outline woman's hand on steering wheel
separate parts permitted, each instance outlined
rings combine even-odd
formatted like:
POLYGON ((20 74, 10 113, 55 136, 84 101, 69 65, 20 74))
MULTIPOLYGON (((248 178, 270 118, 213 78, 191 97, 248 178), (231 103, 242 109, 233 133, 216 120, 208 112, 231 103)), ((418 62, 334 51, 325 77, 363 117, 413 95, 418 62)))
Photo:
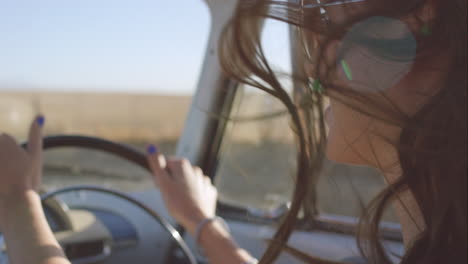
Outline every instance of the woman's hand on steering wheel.
POLYGON ((202 171, 199 167, 194 167, 187 159, 172 158, 167 160, 163 155, 158 152, 154 146, 148 147, 148 161, 153 173, 153 178, 156 185, 160 188, 162 196, 168 209, 170 214, 186 229, 193 235, 197 226, 204 218, 210 218, 215 216, 217 196, 217 190, 213 185, 210 178, 204 175, 202 171))
POLYGON ((37 116, 33 121, 30 127, 27 149, 23 149, 11 135, 0 133, 0 226, 2 226, 2 219, 5 214, 5 203, 16 200, 31 192, 37 192, 41 184, 42 172, 42 127, 45 119, 41 116, 37 116))

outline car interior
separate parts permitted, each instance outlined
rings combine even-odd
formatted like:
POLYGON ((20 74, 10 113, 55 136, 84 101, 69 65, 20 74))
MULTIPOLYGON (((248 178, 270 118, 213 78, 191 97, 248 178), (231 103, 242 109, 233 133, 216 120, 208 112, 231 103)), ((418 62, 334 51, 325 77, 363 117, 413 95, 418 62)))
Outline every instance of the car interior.
MULTIPOLYGON (((232 234, 239 245, 247 250, 256 258, 260 259, 289 205, 288 197, 292 189, 295 153, 293 133, 289 133, 289 123, 281 106, 253 88, 242 85, 231 79, 223 73, 217 57, 218 40, 225 25, 236 8, 237 0, 207 0, 202 3, 208 7, 211 22, 200 73, 181 134, 177 141, 176 156, 185 157, 211 177, 220 191, 217 212, 228 224, 232 234), (266 153, 278 158, 279 162, 270 162, 259 159, 266 153), (246 137, 256 143, 249 145, 236 144, 237 139, 246 137), (257 173, 269 178, 250 179, 257 173), (252 202, 251 197, 262 196, 260 202, 252 202), (243 134, 247 130, 255 132, 243 134), (270 142, 289 142, 275 144, 270 142)), ((197 250, 193 240, 169 214, 157 188, 151 187, 151 173, 142 149, 101 137, 81 134, 77 130, 62 134, 48 135, 44 138, 44 152, 55 159, 68 158, 59 151, 81 151, 104 172, 102 177, 119 177, 118 173, 135 175, 134 179, 145 179, 149 184, 146 190, 128 191, 112 185, 101 185, 80 177, 79 161, 69 158, 70 163, 78 166, 61 172, 75 179, 67 186, 43 189, 41 197, 49 224, 72 264, 183 263, 208 263, 197 250), (128 166, 128 170, 117 172, 93 155, 100 155, 103 159, 128 166)), ((319 186, 319 201, 329 199, 332 205, 326 203, 318 206, 325 209, 316 214, 303 214, 288 242, 289 247, 325 259, 341 261, 348 263, 366 263, 360 255, 355 238, 357 215, 347 214, 348 208, 334 211, 333 206, 347 200, 355 202, 355 208, 359 208, 360 199, 355 197, 357 182, 368 179, 374 191, 383 183, 377 175, 362 168, 350 168, 330 163, 323 172, 325 180, 319 186), (354 182, 343 180, 343 184, 333 181, 362 173, 368 175, 360 178, 353 176, 354 182)), ((387 220, 381 227, 387 249, 396 260, 403 250, 400 226, 390 212, 387 220)), ((302 63, 298 52, 294 28, 285 27, 289 47, 287 51, 293 69, 302 63)), ((276 263, 303 263, 292 250, 285 250, 276 263)), ((3 244, 0 259, 0 263, 9 263, 6 254, 8 248, 3 244)))

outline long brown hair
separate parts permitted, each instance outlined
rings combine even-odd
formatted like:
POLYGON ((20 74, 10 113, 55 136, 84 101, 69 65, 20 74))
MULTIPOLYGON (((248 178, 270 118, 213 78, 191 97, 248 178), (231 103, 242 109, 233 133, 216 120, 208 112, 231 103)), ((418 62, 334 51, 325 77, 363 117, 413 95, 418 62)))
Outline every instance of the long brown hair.
MULTIPOLYGON (((360 108, 359 104, 351 105, 359 111, 401 128, 401 134, 398 142, 391 142, 397 150, 402 173, 398 181, 389 184, 366 208, 359 227, 358 241, 362 254, 372 263, 392 263, 382 244, 378 227, 384 211, 403 191, 410 190, 421 211, 425 226, 417 238, 409 245, 401 263, 467 263, 467 71, 467 27, 466 0, 439 1, 435 0, 368 0, 369 8, 337 25, 326 27, 319 23, 321 10, 311 10, 304 20, 304 12, 298 4, 282 1, 261 1, 241 0, 231 22, 226 28, 220 42, 220 60, 225 72, 242 83, 259 88, 282 102, 291 116, 298 143, 297 165, 298 169, 291 209, 279 227, 260 263, 272 263, 287 246, 287 241, 295 226, 301 209, 310 214, 318 214, 315 205, 316 196, 314 190, 324 156, 326 138, 323 114, 323 95, 335 96, 337 100, 351 98, 377 109, 371 113, 360 108), (340 38, 349 26, 365 18, 373 16, 401 17, 412 16, 429 28, 431 34, 422 33, 416 36, 418 42, 416 61, 422 62, 436 51, 448 51, 450 60, 444 70, 446 74, 442 85, 416 112, 409 115, 390 102, 384 103, 376 98, 341 87, 333 82, 330 74, 335 66, 320 63, 331 40, 340 38), (282 86, 266 59, 261 43, 261 23, 266 18, 281 20, 318 38, 319 45, 308 47, 318 54, 313 62, 326 68, 317 67, 316 72, 318 83, 302 75, 290 76, 304 88, 299 96, 291 97, 282 86), (430 20, 422 22, 420 13, 430 1, 433 11, 430 20), (321 91, 321 86, 334 93, 321 91)), ((324 263, 317 258, 309 257, 307 263, 324 263)))

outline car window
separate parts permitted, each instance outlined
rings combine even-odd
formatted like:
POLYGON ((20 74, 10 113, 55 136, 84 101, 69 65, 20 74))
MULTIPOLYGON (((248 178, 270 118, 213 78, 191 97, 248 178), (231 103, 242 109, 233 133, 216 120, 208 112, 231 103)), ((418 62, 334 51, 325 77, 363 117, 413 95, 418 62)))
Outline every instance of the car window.
MULTIPOLYGON (((0 129, 13 135, 20 141, 25 140, 29 122, 38 112, 46 116, 45 134, 49 135, 64 134, 76 134, 100 137, 130 145, 143 151, 147 144, 154 143, 167 155, 174 154, 177 139, 181 133, 202 64, 210 27, 210 15, 206 4, 200 0, 188 1, 183 5, 173 1, 124 0, 80 1, 46 0, 42 1, 25 0, 21 1, 3 1, 0 5, 0 33, 2 37, 0 44, 0 129)), ((149 188, 153 186, 145 172, 117 158, 93 151, 73 149, 50 150, 46 153, 44 187, 52 188, 74 184, 98 184, 129 191, 149 188)))
MULTIPOLYGON (((293 131, 290 126, 290 119, 283 105, 271 96, 252 87, 242 85, 239 89, 223 140, 215 182, 219 192, 220 200, 225 203, 250 209, 251 211, 268 215, 274 214, 274 210, 288 203, 291 198, 296 170, 296 145, 293 131)), ((317 187, 318 197, 318 208, 321 214, 355 217, 361 216, 363 207, 384 187, 383 177, 375 169, 339 164, 325 159, 324 168, 317 187)), ((266 21, 263 39, 266 54, 277 71, 291 72, 289 53, 289 33, 286 26, 278 22, 266 21)), ((387 212, 383 219, 387 221, 397 221, 392 212, 387 212)), ((292 85, 288 80, 281 80, 290 93, 292 85)))
MULTIPOLYGON (((242 85, 238 89, 234 105, 223 141, 215 183, 219 190, 220 200, 226 203, 253 209, 270 210, 288 202, 292 191, 295 166, 295 147, 293 134, 289 130, 289 118, 285 112, 285 107, 278 101, 269 95, 253 87, 242 85)), ((288 38, 287 40, 288 29, 284 24, 271 20, 266 20, 262 37, 262 43, 264 44, 265 54, 276 71, 291 72, 288 38)), ((281 80, 287 87, 291 87, 287 80, 281 80)))
POLYGON ((289 117, 284 112, 284 107, 271 96, 257 92, 255 88, 244 86, 239 88, 234 110, 231 118, 235 121, 230 121, 223 141, 215 183, 218 189, 221 201, 238 206, 254 209, 272 210, 281 205, 289 202, 294 181, 293 180, 295 168, 295 157, 296 149, 293 136, 289 129, 289 117), (278 113, 278 116, 270 117, 271 113, 278 113))
MULTIPOLYGON (((360 166, 354 166, 337 163, 329 160, 325 160, 324 168, 317 187, 318 197, 318 206, 321 213, 326 214, 354 217, 361 217, 364 206, 368 205, 371 200, 382 190, 385 185, 383 176, 376 169, 360 166)), ((398 222, 392 208, 388 208, 384 214, 382 220, 389 222, 398 222)))

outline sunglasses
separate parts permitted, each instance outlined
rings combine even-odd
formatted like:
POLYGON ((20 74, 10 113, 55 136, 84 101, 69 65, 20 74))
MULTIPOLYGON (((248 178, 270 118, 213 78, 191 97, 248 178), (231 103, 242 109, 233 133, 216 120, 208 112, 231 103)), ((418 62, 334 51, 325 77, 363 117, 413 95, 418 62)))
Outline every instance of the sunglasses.
MULTIPOLYGON (((337 51, 336 63, 338 71, 349 84, 358 89, 373 90, 384 90, 394 85, 408 73, 414 60, 416 52, 416 41, 413 33, 404 22, 398 19, 388 17, 376 16, 370 17, 347 28, 343 36, 340 40, 340 47, 337 51)), ((328 2, 318 0, 314 1, 300 0, 300 10, 303 15, 303 23, 321 23, 325 32, 331 23, 326 11, 325 7, 368 1, 366 0, 348 0, 328 2)), ((307 35, 307 29, 300 27, 298 31, 299 40, 305 53, 305 57, 311 64, 315 63, 311 46, 312 41, 307 35)), ((321 92, 322 88, 319 80, 311 79, 311 89, 321 92)))

